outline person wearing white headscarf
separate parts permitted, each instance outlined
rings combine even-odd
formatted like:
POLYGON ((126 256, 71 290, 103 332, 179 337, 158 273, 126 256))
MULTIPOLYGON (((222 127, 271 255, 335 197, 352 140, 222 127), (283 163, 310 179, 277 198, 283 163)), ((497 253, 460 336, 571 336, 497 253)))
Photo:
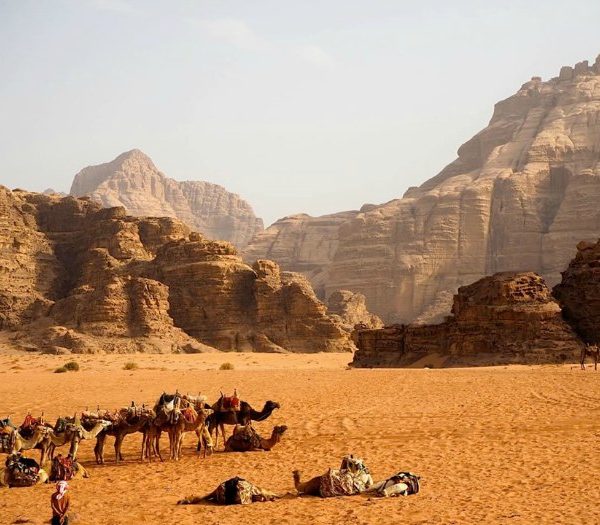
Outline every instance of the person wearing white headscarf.
POLYGON ((68 518, 67 514, 70 506, 70 497, 67 492, 68 488, 68 483, 65 481, 59 481, 56 485, 56 490, 51 497, 51 506, 53 514, 51 525, 68 525, 68 518))

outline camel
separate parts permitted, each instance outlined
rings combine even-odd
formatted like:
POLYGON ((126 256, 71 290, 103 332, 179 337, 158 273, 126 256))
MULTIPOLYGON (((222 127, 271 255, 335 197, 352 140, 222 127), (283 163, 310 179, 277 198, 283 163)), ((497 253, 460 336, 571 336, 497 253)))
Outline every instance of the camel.
POLYGON ((94 439, 102 432, 111 426, 112 422, 104 420, 99 420, 90 431, 86 430, 82 424, 75 423, 76 428, 74 437, 71 442, 69 453, 71 457, 75 460, 78 452, 79 444, 82 440, 89 440, 94 439))
POLYGON ((125 436, 138 432, 144 433, 147 427, 155 416, 153 411, 143 409, 142 413, 136 410, 126 409, 120 411, 121 417, 108 428, 105 432, 101 432, 97 437, 96 445, 94 451, 97 464, 104 464, 104 449, 105 441, 107 436, 115 436, 115 441, 114 446, 116 463, 124 459, 121 450, 122 444, 125 436))
POLYGON ((176 423, 168 426, 170 445, 170 457, 175 460, 179 460, 181 455, 181 449, 183 441, 183 437, 186 432, 199 432, 199 439, 202 435, 202 431, 205 426, 205 422, 208 414, 208 411, 202 408, 196 410, 190 406, 186 410, 193 410, 193 421, 188 421, 181 413, 176 423))
POLYGON ((224 444, 226 440, 224 425, 246 425, 253 421, 262 421, 268 418, 274 410, 280 408, 279 403, 270 400, 266 402, 262 410, 259 412, 252 408, 248 402, 240 401, 240 411, 221 411, 221 404, 224 396, 212 406, 214 413, 209 416, 207 420, 208 428, 211 435, 216 432, 214 446, 218 446, 218 437, 220 428, 224 444))
MULTIPOLYGON (((0 470, 0 487, 8 487, 10 482, 10 473, 7 468, 3 467, 0 470)), ((38 478, 35 484, 36 485, 44 484, 49 482, 49 475, 44 469, 40 468, 38 472, 38 478)))
POLYGON ((283 435, 287 430, 287 425, 275 426, 269 439, 262 438, 254 429, 250 424, 243 426, 236 426, 232 434, 227 441, 225 445, 225 452, 243 452, 260 450, 269 451, 280 441, 283 435))
POLYGON ((44 465, 46 459, 53 460, 55 449, 71 443, 76 436, 77 428, 74 424, 68 423, 62 432, 56 432, 53 428, 49 428, 46 436, 35 448, 42 450, 42 457, 41 455, 40 465, 44 465))
MULTIPOLYGON (((14 430, 13 448, 12 453, 16 453, 25 450, 30 450, 38 447, 47 436, 50 429, 44 425, 37 425, 34 430, 33 435, 29 438, 24 438, 19 430, 14 430)), ((41 448, 41 456, 40 465, 42 465, 45 460, 46 449, 41 448)))
POLYGON ((596 345, 586 344, 584 348, 582 349, 580 361, 581 369, 585 371, 585 360, 588 355, 592 356, 594 359, 594 370, 597 370, 597 365, 600 358, 600 348, 596 345))
POLYGON ((299 494, 327 497, 358 494, 368 489, 373 485, 373 481, 368 469, 362 459, 355 458, 352 455, 343 457, 340 469, 330 469, 324 474, 313 478, 305 482, 301 482, 301 473, 297 470, 293 470, 294 485, 299 494))

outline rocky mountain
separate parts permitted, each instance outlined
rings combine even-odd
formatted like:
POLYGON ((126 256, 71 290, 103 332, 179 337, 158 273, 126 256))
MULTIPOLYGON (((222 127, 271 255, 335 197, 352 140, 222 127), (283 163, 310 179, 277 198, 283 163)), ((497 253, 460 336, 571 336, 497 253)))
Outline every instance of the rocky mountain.
POLYGON ((238 248, 244 247, 254 235, 263 229, 262 220, 256 217, 250 205, 237 195, 229 192, 221 186, 202 181, 191 181, 179 182, 167 177, 157 169, 150 158, 139 150, 132 150, 121 155, 109 163, 84 168, 74 177, 70 194, 77 197, 86 195, 107 207, 123 206, 130 214, 137 216, 165 216, 178 218, 194 230, 202 232, 207 238, 231 241, 238 248))
POLYGON ((591 344, 600 344, 600 240, 596 242, 580 242, 577 246, 577 253, 567 268, 562 274, 562 281, 552 290, 562 308, 564 316, 574 327, 584 341, 591 344))
POLYGON ((212 350, 284 352, 350 351, 355 349, 340 318, 328 314, 327 309, 316 297, 306 278, 298 274, 281 272, 277 264, 266 260, 257 261, 252 267, 245 265, 229 242, 209 240, 174 218, 139 218, 128 216, 122 207, 104 208, 89 198, 60 197, 7 189, 0 185, 0 330, 10 331, 15 347, 57 353, 107 351, 196 352, 212 350))
POLYGON ((460 287, 453 300, 452 315, 443 323, 431 325, 395 325, 373 330, 359 330, 355 335, 358 349, 354 356, 353 367, 370 367, 427 366, 433 367, 514 364, 530 364, 575 362, 581 351, 582 343, 576 333, 562 317, 560 308, 541 277, 533 272, 524 273, 504 272, 483 278, 468 286, 460 287))
POLYGON ((559 281, 561 271, 572 257, 575 244, 581 240, 595 240, 600 232, 600 72, 600 55, 591 67, 587 61, 561 69, 559 76, 546 81, 534 77, 509 98, 497 103, 489 125, 459 148, 457 159, 421 186, 410 188, 403 197, 378 206, 366 205, 361 210, 322 217, 296 216, 283 219, 256 236, 243 253, 248 260, 268 255, 287 269, 301 271, 311 279, 319 293, 325 297, 342 288, 364 294, 370 311, 390 322, 409 322, 418 318, 430 322, 443 319, 450 309, 450 299, 458 287, 490 274, 503 271, 536 271, 552 286, 559 281))

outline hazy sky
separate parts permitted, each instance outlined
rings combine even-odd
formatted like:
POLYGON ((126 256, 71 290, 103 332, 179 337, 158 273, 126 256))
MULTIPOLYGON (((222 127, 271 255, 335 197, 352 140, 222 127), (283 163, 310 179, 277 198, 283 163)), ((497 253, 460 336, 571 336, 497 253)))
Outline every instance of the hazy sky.
POLYGON ((218 183, 246 198, 267 222, 299 211, 316 215, 360 207, 364 202, 379 203, 401 196, 408 186, 421 184, 454 158, 458 147, 489 122, 495 102, 510 95, 532 76, 555 77, 561 66, 594 57, 600 52, 600 2, 596 0, 497 1, 309 0, 170 1, 132 0, 0 0, 0 184, 39 191, 49 187, 68 192, 73 175, 84 166, 110 161, 123 151, 140 147, 166 175, 179 180, 200 179, 218 183))

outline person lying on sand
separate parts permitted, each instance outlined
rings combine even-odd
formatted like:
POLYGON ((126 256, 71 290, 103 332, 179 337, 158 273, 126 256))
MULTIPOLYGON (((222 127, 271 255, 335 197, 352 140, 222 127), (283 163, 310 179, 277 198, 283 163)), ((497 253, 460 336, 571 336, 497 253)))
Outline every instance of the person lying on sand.
POLYGON ((208 501, 223 505, 244 504, 248 504, 258 502, 272 501, 279 498, 277 494, 261 488, 251 483, 240 477, 234 477, 222 483, 211 493, 201 497, 195 496, 189 496, 177 502, 178 505, 196 504, 208 501))

